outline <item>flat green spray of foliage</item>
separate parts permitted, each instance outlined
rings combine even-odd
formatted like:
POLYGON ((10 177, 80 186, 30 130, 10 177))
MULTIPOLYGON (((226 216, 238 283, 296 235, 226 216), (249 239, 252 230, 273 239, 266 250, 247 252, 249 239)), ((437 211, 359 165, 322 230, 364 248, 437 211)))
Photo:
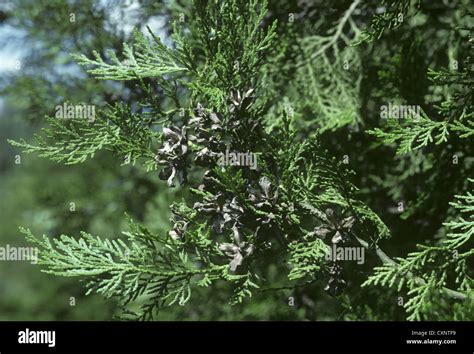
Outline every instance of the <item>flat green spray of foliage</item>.
MULTIPOLYGON (((287 273, 287 289, 298 289, 321 283, 326 294, 343 299, 352 312, 344 318, 366 318, 373 310, 361 310, 360 285, 379 300, 383 293, 390 305, 371 303, 375 310, 385 307, 397 312, 397 300, 401 295, 407 320, 434 319, 440 312, 444 318, 468 319, 472 302, 472 256, 473 212, 472 179, 465 179, 472 170, 467 148, 472 145, 472 64, 469 57, 456 73, 436 67, 416 74, 431 80, 430 99, 424 102, 421 113, 401 121, 369 119, 379 113, 374 107, 388 99, 411 105, 403 85, 369 86, 369 73, 377 72, 381 81, 406 73, 414 63, 403 61, 413 44, 402 36, 404 55, 393 55, 393 66, 384 66, 385 55, 392 50, 386 34, 401 29, 418 14, 422 2, 394 1, 369 23, 365 14, 379 11, 359 0, 326 14, 335 21, 293 23, 275 19, 271 4, 257 0, 194 1, 189 27, 178 21, 173 25, 172 42, 167 44, 149 29, 144 33, 137 31, 131 44, 123 44, 123 52, 74 56, 92 75, 101 80, 133 81, 142 94, 138 109, 119 102, 100 110, 94 122, 50 120, 51 125, 34 145, 22 141, 13 144, 61 163, 76 164, 93 157, 98 150, 107 149, 155 174, 170 187, 189 189, 190 197, 171 206, 173 228, 165 235, 156 235, 132 219, 122 238, 108 240, 85 233, 78 239, 64 235, 56 239, 38 238, 25 229, 26 237, 41 248, 40 262, 48 273, 64 276, 86 276, 89 290, 121 301, 125 318, 153 319, 162 310, 171 305, 186 305, 201 288, 231 289, 227 301, 234 306, 261 292, 276 291, 266 277, 271 266, 287 273), (455 200, 446 203, 435 238, 411 247, 407 257, 392 257, 390 248, 384 251, 380 248, 393 240, 393 216, 385 202, 397 202, 414 194, 418 199, 411 202, 400 218, 409 219, 421 211, 443 202, 441 197, 432 201, 429 193, 413 193, 410 178, 429 171, 428 187, 444 182, 439 161, 452 156, 440 149, 446 144, 463 158, 455 182, 455 200), (361 247, 372 257, 361 271, 353 263, 326 257, 332 247, 361 247), (258 167, 222 165, 220 157, 227 151, 253 153, 258 167), (353 157, 357 164, 350 166, 338 157, 353 148, 360 153, 361 146, 369 146, 366 157, 353 157), (342 135, 346 149, 333 143, 342 135), (165 100, 156 100, 155 84, 165 100), (376 155, 383 164, 370 166, 376 155), (450 312, 446 304, 454 304, 455 310, 450 312)), ((466 46, 464 30, 455 29, 452 34, 459 36, 457 51, 462 57, 466 46)), ((315 16, 310 4, 298 16, 315 16)), ((311 296, 323 296, 321 290, 311 296)))

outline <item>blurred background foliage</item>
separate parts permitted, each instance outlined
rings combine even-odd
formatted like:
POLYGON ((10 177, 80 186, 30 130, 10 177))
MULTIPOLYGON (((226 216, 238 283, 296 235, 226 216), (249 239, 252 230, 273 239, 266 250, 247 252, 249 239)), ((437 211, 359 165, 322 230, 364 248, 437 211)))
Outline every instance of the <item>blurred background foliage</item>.
MULTIPOLYGON (((56 105, 69 101, 102 106, 120 100, 132 105, 140 91, 134 81, 115 83, 91 79, 70 57, 69 53, 82 53, 90 57, 93 49, 104 55, 107 48, 121 50, 123 42, 129 42, 134 27, 144 29, 146 25, 166 40, 171 30, 171 22, 179 19, 181 14, 192 19, 191 0, 2 0, 0 9, 0 245, 27 245, 17 227, 26 225, 34 234, 79 235, 80 230, 99 236, 116 237, 126 228, 125 212, 159 234, 169 231, 170 203, 183 197, 179 190, 170 189, 154 175, 103 152, 81 165, 65 166, 22 153, 7 143, 6 139, 29 139, 43 127, 45 115, 54 115, 56 105)), ((401 256, 412 250, 415 243, 432 240, 449 214, 448 201, 464 190, 463 177, 472 171, 472 141, 468 144, 453 139, 448 146, 449 152, 467 156, 458 169, 446 165, 446 159, 436 159, 443 152, 436 146, 423 155, 417 152, 396 157, 393 149, 374 148, 375 140, 362 131, 379 125, 379 106, 393 99, 409 104, 420 104, 429 115, 437 115, 433 108, 445 98, 445 92, 427 82, 426 69, 446 67, 454 57, 461 65, 471 49, 462 36, 449 28, 467 26, 466 14, 469 1, 448 1, 448 5, 438 5, 446 1, 424 1, 415 20, 410 19, 402 26, 386 33, 380 40, 355 47, 342 46, 341 60, 347 58, 351 68, 344 77, 330 78, 331 67, 324 67, 324 62, 306 62, 324 41, 323 34, 331 32, 354 1, 269 0, 267 22, 279 19, 279 45, 273 49, 274 70, 268 73, 269 94, 276 100, 292 103, 302 133, 321 128, 323 144, 339 158, 350 154, 350 168, 355 169, 354 183, 360 187, 366 201, 381 217, 392 232, 392 238, 382 243, 392 256, 401 256), (341 98, 328 108, 325 86, 338 82, 329 94, 341 98), (400 200, 413 207, 403 214, 395 211, 400 200), (314 75, 329 78, 316 85, 310 81, 314 75), (388 155, 398 163, 386 164, 388 155), (292 13, 296 22, 287 20, 292 13)), ((161 313, 161 320, 315 319, 320 320, 361 319, 365 320, 404 319, 404 310, 394 305, 386 306, 386 296, 397 296, 380 289, 359 289, 338 299, 328 297, 317 283, 301 288, 285 289, 285 273, 270 265, 265 276, 277 291, 259 291, 251 300, 236 306, 225 305, 229 296, 227 288, 202 289, 185 307, 174 307, 161 313), (289 296, 295 298, 295 306, 289 306, 289 296)), ((74 279, 61 278, 41 273, 37 267, 26 262, 0 262, 0 320, 108 320, 115 315, 115 304, 96 295, 84 296, 84 288, 74 279), (75 297, 76 306, 70 306, 70 297, 75 297)), ((353 14, 354 27, 346 34, 352 37, 368 25, 380 2, 364 1, 353 14)), ((445 311, 440 310, 438 319, 445 319, 445 311)), ((192 20, 186 24, 192 29, 192 20)))
MULTIPOLYGON (((125 211, 138 220, 153 219, 153 223, 162 233, 168 226, 167 205, 171 195, 167 190, 153 181, 153 177, 122 163, 106 153, 100 154, 93 160, 81 166, 63 166, 31 155, 27 156, 8 144, 6 138, 30 138, 44 126, 44 115, 54 115, 55 106, 65 101, 84 102, 100 106, 122 97, 130 102, 134 96, 127 97, 127 86, 90 80, 72 60, 68 53, 102 51, 111 47, 118 48, 127 38, 131 28, 138 24, 149 21, 153 16, 150 11, 124 14, 129 7, 125 1, 28 1, 3 1, 0 7, 1 74, 0 85, 2 108, 0 115, 0 195, 2 206, 0 217, 0 244, 14 246, 27 245, 17 227, 26 224, 39 233, 59 235, 68 233, 77 235, 80 230, 87 230, 94 234, 115 237, 124 229, 125 211), (75 22, 70 22, 70 14, 75 14, 75 22), (16 59, 22 64, 16 71, 16 59)), ((112 318, 115 305, 96 296, 85 297, 82 285, 71 279, 64 279, 40 273, 37 267, 26 262, 2 262, 0 266, 0 320, 102 320, 112 318), (70 297, 75 297, 75 306, 70 306, 70 297)))

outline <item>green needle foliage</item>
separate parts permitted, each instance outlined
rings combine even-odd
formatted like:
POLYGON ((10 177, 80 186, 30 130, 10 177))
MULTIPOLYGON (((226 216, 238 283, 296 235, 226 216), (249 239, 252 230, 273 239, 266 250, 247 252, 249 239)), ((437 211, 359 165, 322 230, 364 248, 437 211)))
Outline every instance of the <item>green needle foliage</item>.
MULTIPOLYGON (((374 269, 374 273, 361 286, 377 285, 395 287, 399 291, 406 286, 410 298, 404 305, 409 315, 408 320, 420 320, 423 313, 430 310, 431 302, 440 300, 433 294, 447 294, 462 300, 466 300, 467 294, 471 294, 473 280, 467 273, 467 264, 471 261, 474 254, 474 249, 469 247, 469 243, 474 232, 474 222, 473 218, 474 204, 474 197, 470 191, 465 195, 456 196, 456 202, 449 203, 462 215, 454 220, 443 224, 447 229, 446 237, 433 246, 419 245, 417 251, 409 253, 406 258, 396 258, 394 262, 388 262, 384 265, 374 269), (443 288, 448 284, 454 284, 461 292, 455 292, 449 289, 443 288), (449 279, 454 273, 455 279, 449 279)), ((473 183, 474 179, 469 179, 469 183, 473 183)))
POLYGON ((444 121, 439 122, 431 120, 425 115, 409 117, 411 120, 405 126, 401 126, 397 120, 388 120, 386 131, 378 128, 368 132, 388 144, 393 143, 398 143, 399 145, 396 153, 403 154, 423 147, 433 142, 437 145, 447 141, 449 132, 448 129, 455 126, 448 125, 448 122, 444 121))
POLYGON ((459 9, 446 9, 443 20, 456 18, 448 40, 429 51, 414 36, 433 38, 430 3, 421 1, 383 1, 376 7, 362 0, 343 1, 332 7, 316 0, 314 7, 302 1, 295 5, 252 0, 199 0, 187 5, 165 40, 149 29, 135 31, 133 44, 124 43, 122 52, 73 56, 95 79, 133 82, 138 101, 102 106, 93 122, 49 119, 50 125, 33 145, 24 141, 12 143, 26 151, 66 164, 83 163, 101 150, 113 151, 120 162, 131 162, 172 187, 188 190, 185 198, 170 205, 172 227, 168 234, 158 235, 143 225, 129 219, 129 230, 113 240, 82 233, 81 237, 38 238, 26 229, 27 238, 41 249, 40 262, 48 274, 87 277, 89 291, 120 300, 125 318, 153 319, 170 306, 196 304, 194 297, 211 296, 237 306, 262 299, 260 294, 290 289, 295 296, 337 300, 352 311, 345 319, 387 318, 426 319, 469 319, 472 315, 472 236, 474 232, 472 182, 473 123, 472 108, 472 64, 467 54, 473 43, 465 32, 467 2, 460 1, 459 9), (400 119, 380 118, 379 106, 390 102, 421 105, 421 110, 400 119), (329 255, 335 247, 367 251, 366 262, 362 265, 329 255), (460 66, 457 72, 446 69, 442 46, 449 42, 460 66), (246 163, 222 163, 223 155, 229 152, 248 153, 246 163), (285 275, 281 289, 272 284, 272 271, 285 275), (417 229, 422 239, 402 234, 417 229), (421 85, 413 89, 407 81, 421 85))
POLYGON ((95 68, 87 71, 97 78, 107 80, 131 80, 139 78, 158 77, 165 75, 187 70, 186 67, 180 67, 179 65, 182 61, 178 53, 170 49, 163 44, 159 37, 156 37, 149 29, 152 39, 148 39, 140 32, 135 32, 135 43, 133 48, 124 43, 123 54, 124 59, 119 60, 113 51, 107 51, 107 54, 110 59, 110 64, 105 62, 98 52, 92 52, 96 60, 92 60, 83 55, 78 55, 74 56, 80 65, 91 65, 95 68))

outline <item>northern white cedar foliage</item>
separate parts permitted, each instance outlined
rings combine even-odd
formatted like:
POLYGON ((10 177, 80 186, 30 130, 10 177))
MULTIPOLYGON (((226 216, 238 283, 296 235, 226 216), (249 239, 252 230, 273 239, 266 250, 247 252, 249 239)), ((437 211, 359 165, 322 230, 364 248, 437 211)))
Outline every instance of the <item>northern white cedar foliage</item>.
MULTIPOLYGON (((135 163, 139 162, 171 187, 189 189, 192 194, 188 199, 170 206, 173 214, 173 227, 167 235, 156 235, 143 226, 129 219, 130 231, 124 231, 124 237, 110 240, 83 233, 79 239, 64 235, 58 238, 37 238, 25 229, 29 240, 41 247, 41 263, 49 273, 65 276, 88 276, 88 289, 119 300, 125 305, 140 299, 140 312, 123 311, 126 315, 151 320, 163 307, 175 304, 184 305, 191 299, 195 288, 225 286, 234 291, 228 300, 232 304, 241 303, 258 291, 271 289, 262 270, 274 263, 286 271, 290 287, 300 287, 319 281, 330 296, 338 296, 358 286, 353 264, 325 257, 331 246, 364 247, 379 264, 365 272, 362 287, 376 291, 377 286, 387 287, 406 297, 403 306, 410 321, 428 318, 439 309, 439 298, 457 305, 456 316, 462 317, 472 303, 472 236, 474 232, 472 179, 464 180, 462 190, 450 204, 452 211, 442 225, 439 239, 428 244, 415 245, 406 257, 392 257, 389 250, 382 251, 379 245, 392 236, 388 226, 366 201, 369 197, 352 182, 353 172, 324 147, 321 141, 322 134, 334 134, 348 127, 356 131, 363 129, 364 122, 359 95, 362 89, 364 45, 373 45, 388 31, 399 27, 419 10, 419 1, 394 1, 364 29, 358 11, 369 8, 362 0, 352 0, 336 22, 320 25, 316 34, 311 24, 298 29, 268 21, 267 2, 252 0, 195 1, 188 28, 178 22, 173 25, 172 45, 166 45, 150 29, 145 33, 136 30, 134 44, 124 44, 122 53, 107 52, 107 57, 76 55, 76 60, 99 80, 134 80, 144 96, 138 110, 120 103, 103 109, 94 122, 81 121, 65 122, 50 118, 51 125, 34 145, 24 142, 14 144, 53 160, 68 164, 82 163, 101 149, 111 150, 135 163), (249 151, 258 155, 258 169, 217 165, 217 157, 229 147, 235 151, 249 151), (152 85, 158 85, 164 100, 156 98, 152 85)), ((434 85, 453 88, 438 109, 439 120, 427 113, 402 121, 389 120, 366 131, 378 139, 378 144, 397 153, 395 169, 408 163, 403 156, 430 169, 428 157, 416 153, 432 144, 440 147, 450 143, 452 138, 470 140, 474 132, 472 116, 472 62, 468 57, 462 71, 454 73, 437 67, 426 73, 434 85)), ((402 195, 392 170, 371 178, 396 199, 402 195)), ((429 196, 421 193, 418 200, 402 215, 407 218, 414 214, 429 196)), ((471 166, 465 161, 462 176, 467 176, 471 166)))

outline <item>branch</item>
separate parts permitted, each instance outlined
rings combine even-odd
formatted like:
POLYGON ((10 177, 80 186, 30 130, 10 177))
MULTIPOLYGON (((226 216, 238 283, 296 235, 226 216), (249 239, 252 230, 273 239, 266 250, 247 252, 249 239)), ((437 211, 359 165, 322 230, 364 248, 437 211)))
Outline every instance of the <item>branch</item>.
POLYGON ((333 36, 328 37, 328 42, 322 46, 308 58, 308 60, 301 63, 296 66, 299 67, 305 65, 313 60, 323 53, 332 46, 336 44, 337 40, 341 37, 343 29, 345 25, 350 18, 355 9, 359 4, 361 0, 355 0, 346 12, 339 23, 333 36))
MULTIPOLYGON (((385 264, 389 264, 395 266, 400 265, 387 255, 380 247, 376 246, 372 249, 366 241, 354 235, 358 242, 365 248, 372 251, 375 247, 375 253, 381 260, 385 264)), ((456 291, 445 287, 441 289, 450 297, 454 299, 461 300, 467 300, 467 295, 461 292, 456 291)), ((410 273, 408 273, 409 277, 413 278, 418 284, 422 285, 427 284, 425 280, 419 277, 417 277, 410 273)))

